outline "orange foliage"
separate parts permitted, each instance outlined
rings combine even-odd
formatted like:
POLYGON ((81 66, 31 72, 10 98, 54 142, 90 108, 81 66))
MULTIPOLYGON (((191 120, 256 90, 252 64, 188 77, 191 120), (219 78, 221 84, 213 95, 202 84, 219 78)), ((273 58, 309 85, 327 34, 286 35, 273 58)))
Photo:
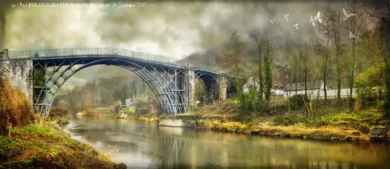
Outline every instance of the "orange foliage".
POLYGON ((4 135, 8 134, 8 126, 17 127, 22 126, 32 123, 33 117, 31 110, 31 105, 25 95, 20 91, 14 88, 11 84, 8 79, 0 78, 0 135, 4 135))

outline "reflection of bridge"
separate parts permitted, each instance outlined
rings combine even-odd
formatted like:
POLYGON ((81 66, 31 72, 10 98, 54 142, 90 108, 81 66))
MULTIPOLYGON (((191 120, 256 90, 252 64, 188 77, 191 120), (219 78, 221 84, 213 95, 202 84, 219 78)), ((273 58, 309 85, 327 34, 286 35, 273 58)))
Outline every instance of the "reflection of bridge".
POLYGON ((211 71, 197 69, 190 64, 184 65, 177 64, 175 59, 146 53, 114 48, 78 48, 76 49, 56 49, 40 50, 18 51, 10 51, 4 50, 0 56, 0 69, 3 69, 9 76, 14 84, 26 91, 27 95, 32 99, 35 110, 48 115, 51 106, 58 92, 64 84, 72 75, 85 68, 96 65, 112 65, 121 67, 134 73, 140 77, 152 90, 158 100, 162 112, 174 114, 178 113, 187 112, 190 107, 195 105, 195 80, 200 79, 203 85, 204 90, 209 97, 215 99, 226 99, 229 78, 211 71))

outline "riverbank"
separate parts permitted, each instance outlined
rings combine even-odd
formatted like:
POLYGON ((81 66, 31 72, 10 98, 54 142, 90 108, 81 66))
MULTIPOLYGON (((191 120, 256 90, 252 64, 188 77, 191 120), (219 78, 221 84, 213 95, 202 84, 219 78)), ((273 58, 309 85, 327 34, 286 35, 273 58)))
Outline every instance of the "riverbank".
MULTIPOLYGON (((246 134, 285 137, 289 137, 307 139, 338 141, 369 141, 369 136, 358 130, 348 127, 325 126, 321 127, 312 127, 300 124, 285 126, 271 124, 268 122, 264 122, 255 124, 251 122, 234 121, 226 119, 226 117, 219 117, 201 116, 194 114, 181 114, 183 115, 163 117, 158 120, 154 117, 139 117, 137 120, 149 122, 158 122, 160 126, 179 127, 186 127, 204 130, 210 130, 224 132, 230 132, 246 134)), ((133 120, 137 118, 126 118, 126 119, 133 120)))
MULTIPOLYGON (((290 113, 258 114, 243 114, 235 104, 230 101, 214 105, 204 106, 194 113, 198 120, 198 128, 213 130, 265 135, 287 137, 293 137, 307 139, 339 141, 370 141, 369 134, 371 129, 376 126, 386 126, 387 122, 384 118, 381 110, 373 108, 365 109, 358 112, 350 112, 349 109, 338 108, 334 106, 325 105, 317 109, 315 114, 309 114, 303 109, 293 109, 290 113)), ((390 131, 386 134, 390 136, 390 131)), ((390 141, 389 137, 386 140, 390 141)))
MULTIPOLYGON (((158 117, 152 114, 148 114, 141 116, 126 116, 126 119, 136 119, 144 121, 157 121, 161 126, 184 127, 190 127, 198 129, 240 133, 258 135, 262 135, 299 138, 308 139, 336 141, 370 141, 369 134, 371 129, 376 126, 386 126, 387 122, 384 118, 381 110, 372 108, 363 110, 357 113, 351 112, 347 109, 335 108, 331 106, 317 109, 317 113, 309 116, 304 109, 298 109, 292 110, 290 114, 285 113, 263 114, 242 114, 237 106, 231 101, 227 101, 223 103, 203 106, 192 113, 163 116, 158 117)), ((387 141, 390 141, 390 132, 387 132, 387 141)))
POLYGON ((267 123, 260 123, 255 125, 238 122, 222 122, 215 120, 204 120, 198 128, 209 130, 213 130, 229 132, 243 133, 255 135, 279 136, 282 137, 290 137, 306 139, 326 140, 333 141, 368 141, 369 139, 368 135, 364 134, 357 130, 349 128, 326 126, 328 127, 309 127, 301 124, 288 126, 279 126, 271 125, 267 123))
POLYGON ((88 145, 72 139, 68 134, 64 133, 60 127, 55 124, 51 124, 48 122, 44 122, 39 124, 33 124, 17 128, 11 128, 9 136, 0 136, 0 168, 101 168, 106 169, 117 168, 120 166, 110 161, 107 155, 98 152, 88 145))

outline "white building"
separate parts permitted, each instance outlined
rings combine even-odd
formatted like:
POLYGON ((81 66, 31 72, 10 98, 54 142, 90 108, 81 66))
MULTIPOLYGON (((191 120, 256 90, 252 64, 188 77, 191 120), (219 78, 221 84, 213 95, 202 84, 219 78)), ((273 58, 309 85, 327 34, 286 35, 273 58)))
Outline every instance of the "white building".
MULTIPOLYGON (((306 86, 307 90, 306 91, 309 98, 316 99, 321 99, 325 97, 324 88, 325 87, 323 81, 309 81, 311 82, 307 82, 306 86)), ((304 82, 300 82, 298 83, 291 83, 287 84, 285 89, 284 98, 287 98, 296 95, 304 95, 305 93, 305 86, 304 82)), ((333 98, 337 97, 337 89, 331 89, 327 87, 326 86, 327 92, 327 97, 329 98, 333 98)), ((350 89, 349 88, 345 88, 340 90, 340 93, 341 97, 349 97, 350 93, 350 89)), ((352 96, 355 97, 356 95, 356 88, 354 88, 353 91, 352 96)))

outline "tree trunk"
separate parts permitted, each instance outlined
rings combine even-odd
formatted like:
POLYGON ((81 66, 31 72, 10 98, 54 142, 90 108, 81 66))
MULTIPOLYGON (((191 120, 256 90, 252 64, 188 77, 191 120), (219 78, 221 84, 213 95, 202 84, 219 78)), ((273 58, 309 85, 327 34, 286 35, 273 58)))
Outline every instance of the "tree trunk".
POLYGON ((337 83, 337 101, 340 101, 341 95, 341 76, 340 59, 341 52, 340 43, 340 24, 339 19, 340 17, 337 13, 337 18, 335 22, 336 22, 334 26, 334 40, 336 48, 336 65, 337 83))
POLYGON ((352 56, 351 73, 349 82, 350 88, 349 94, 350 92, 349 99, 349 105, 351 109, 352 112, 353 108, 353 104, 352 102, 353 94, 354 80, 355 72, 355 41, 353 38, 352 45, 352 56))
MULTIPOLYGON (((327 83, 327 68, 329 53, 329 41, 330 39, 329 28, 330 30, 329 26, 327 26, 326 28, 327 30, 327 34, 326 32, 327 38, 327 42, 325 54, 324 73, 323 71, 323 73, 324 89, 324 93, 325 101, 327 101, 327 87, 326 89, 327 83)), ((328 25, 328 23, 326 24, 328 25)))
POLYGON ((298 79, 297 76, 297 64, 295 63, 294 73, 294 77, 295 89, 295 95, 299 94, 297 93, 298 89, 297 84, 298 83, 297 80, 298 79))
POLYGON ((308 98, 307 93, 307 68, 305 64, 304 71, 304 85, 305 93, 305 97, 308 98))
POLYGON ((327 74, 326 69, 327 71, 327 64, 326 66, 327 62, 327 58, 326 57, 324 72, 323 71, 323 76, 324 80, 323 78, 324 84, 323 88, 324 87, 323 91, 324 89, 324 93, 325 101, 327 101, 327 88, 326 90, 327 82, 327 74))
POLYGON ((267 102, 269 103, 271 94, 272 84, 272 78, 271 61, 271 57, 270 59, 271 51, 270 42, 267 42, 267 49, 264 62, 265 62, 265 80, 266 88, 265 97, 267 102))
POLYGON ((258 54, 259 58, 258 56, 259 61, 258 62, 259 70, 258 74, 259 73, 259 100, 261 104, 263 100, 263 94, 264 90, 263 85, 263 77, 262 68, 263 70, 262 66, 263 62, 262 64, 262 58, 261 47, 262 46, 258 45, 258 54))

